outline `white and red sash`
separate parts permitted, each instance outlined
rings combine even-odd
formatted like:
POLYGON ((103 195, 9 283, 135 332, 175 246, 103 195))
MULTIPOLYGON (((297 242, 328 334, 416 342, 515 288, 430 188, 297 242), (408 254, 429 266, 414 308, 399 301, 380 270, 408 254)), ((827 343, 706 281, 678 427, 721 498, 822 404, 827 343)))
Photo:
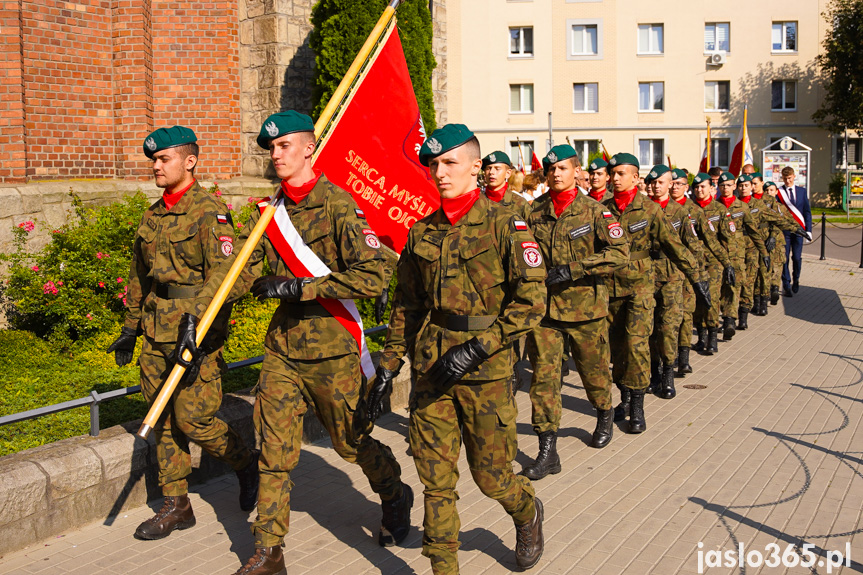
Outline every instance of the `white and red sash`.
MULTIPOLYGON (((777 189, 780 200, 789 211, 793 219, 805 230, 806 226, 805 220, 802 214, 793 202, 791 202, 784 187, 777 186, 777 189)), ((807 236, 809 241, 812 241, 812 234, 807 231, 807 236)))
MULTIPOLYGON (((291 272, 296 277, 323 277, 332 272, 304 242, 291 221, 284 205, 284 198, 280 193, 275 202, 276 213, 266 230, 267 236, 291 272)), ((375 368, 366 345, 361 317, 353 300, 347 299, 329 299, 317 297, 316 299, 348 332, 357 343, 360 354, 362 371, 368 380, 375 375, 375 368)), ((258 207, 261 212, 270 204, 265 201, 258 203, 258 207)))

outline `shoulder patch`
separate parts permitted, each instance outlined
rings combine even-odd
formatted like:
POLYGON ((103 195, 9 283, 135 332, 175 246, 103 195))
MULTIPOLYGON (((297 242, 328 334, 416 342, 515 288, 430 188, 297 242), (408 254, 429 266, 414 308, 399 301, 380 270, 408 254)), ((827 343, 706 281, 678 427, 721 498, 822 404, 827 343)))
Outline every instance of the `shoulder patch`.
POLYGON ((603 211, 601 215, 605 218, 611 218, 613 217, 610 211, 603 211))
POLYGON ((217 214, 216 217, 218 223, 220 224, 233 225, 232 216, 231 218, 230 212, 226 214, 217 214))
POLYGON ((672 222, 672 226, 673 226, 675 230, 679 229, 681 225, 681 221, 679 220, 675 220, 672 222))
POLYGON ((516 231, 527 231, 528 229, 527 223, 521 220, 514 220, 513 223, 516 231))
POLYGON ((609 236, 614 239, 619 239, 623 237, 624 233, 623 229, 618 222, 610 222, 608 228, 609 236))
POLYGON ((365 219, 366 217, 363 210, 358 208, 354 208, 356 209, 354 210, 358 218, 365 219))

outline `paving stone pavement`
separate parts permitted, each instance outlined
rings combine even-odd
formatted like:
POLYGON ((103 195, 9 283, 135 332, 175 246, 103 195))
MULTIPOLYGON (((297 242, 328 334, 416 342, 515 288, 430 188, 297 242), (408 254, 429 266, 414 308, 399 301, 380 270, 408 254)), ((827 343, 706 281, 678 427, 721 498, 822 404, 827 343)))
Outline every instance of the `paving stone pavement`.
MULTIPOLYGON (((574 369, 565 380, 564 414, 559 443, 564 471, 534 484, 545 505, 545 553, 532 573, 581 575, 594 574, 633 575, 690 573, 731 574, 828 573, 826 551, 851 549, 851 567, 832 568, 833 573, 863 572, 863 539, 860 514, 863 498, 863 270, 839 260, 820 261, 806 257, 800 293, 771 308, 767 318, 751 317, 749 330, 740 332, 713 357, 692 356, 693 374, 677 381, 678 397, 670 402, 653 397, 646 399, 648 431, 641 435, 627 435, 617 428, 611 445, 600 451, 586 446, 595 421, 574 369), (814 568, 731 566, 699 568, 699 553, 708 566, 709 551, 735 551, 739 544, 768 556, 777 543, 779 559, 790 544, 812 544, 819 555, 814 568)), ((196 487, 192 495, 198 526, 153 543, 132 539, 133 529, 153 511, 144 507, 0 558, 0 574, 230 574, 253 552, 249 515, 238 510, 236 479, 227 476, 196 487)), ((421 529, 414 527, 403 547, 386 549, 376 546, 380 509, 358 467, 343 462, 326 444, 305 447, 293 479, 291 526, 285 549, 290 574, 430 574, 429 561, 420 555, 421 529)), ((460 561, 462 574, 496 574, 514 571, 514 527, 501 508, 478 492, 462 460, 459 509, 462 521, 460 561)), ((419 499, 411 520, 416 527, 422 524, 421 488, 406 444, 407 414, 403 411, 383 417, 375 436, 391 445, 419 499)), ((525 388, 518 393, 520 450, 515 465, 517 470, 536 454, 537 442, 530 425, 530 405, 525 388)), ((788 561, 801 558, 789 551, 788 561)))

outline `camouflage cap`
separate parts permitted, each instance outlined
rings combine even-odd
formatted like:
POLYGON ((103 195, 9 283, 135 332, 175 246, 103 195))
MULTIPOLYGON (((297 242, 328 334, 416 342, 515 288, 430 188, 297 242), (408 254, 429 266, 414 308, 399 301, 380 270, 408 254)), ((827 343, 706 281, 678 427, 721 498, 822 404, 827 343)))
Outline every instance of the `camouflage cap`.
POLYGON ((682 169, 678 168, 676 168, 672 170, 672 175, 673 179, 679 179, 683 178, 688 179, 688 175, 686 171, 682 169))
POLYGON ((619 165, 632 165, 640 169, 640 164, 637 158, 633 154, 627 153, 619 153, 614 155, 608 163, 609 167, 613 168, 619 165))
POLYGON ((607 168, 608 164, 605 160, 601 158, 597 158, 589 164, 588 168, 588 172, 592 172, 603 168, 607 168))
POLYGON ((309 116, 292 110, 288 110, 270 115, 263 123, 257 138, 257 144, 264 149, 268 149, 270 141, 274 139, 291 133, 300 132, 314 132, 314 124, 309 116))
POLYGON ((147 136, 143 143, 143 150, 145 155, 151 159, 156 152, 166 149, 196 142, 197 138, 193 130, 182 126, 174 126, 170 128, 161 128, 154 131, 147 136))
POLYGON ((462 124, 448 124, 435 130, 427 140, 422 144, 419 154, 419 162, 428 168, 430 160, 437 157, 446 152, 462 145, 474 137, 473 132, 468 129, 468 127, 462 124))
POLYGON ((644 179, 645 183, 649 183, 655 180, 665 174, 670 172, 671 170, 667 165, 663 164, 655 165, 644 179))
POLYGON ((735 179, 735 176, 729 172, 726 171, 721 174, 718 179, 719 183, 730 182, 734 183, 735 179))
POLYGON ((700 172, 694 176, 693 182, 693 186, 696 186, 701 183, 704 182, 712 183, 709 174, 702 172, 700 172))
POLYGON ((553 164, 563 160, 577 156, 577 153, 573 147, 567 144, 562 144, 553 147, 543 159, 548 161, 549 168, 553 164))
POLYGON ((492 164, 500 163, 505 164, 512 167, 511 161, 508 155, 501 151, 495 151, 483 158, 482 163, 482 167, 484 168, 492 164))

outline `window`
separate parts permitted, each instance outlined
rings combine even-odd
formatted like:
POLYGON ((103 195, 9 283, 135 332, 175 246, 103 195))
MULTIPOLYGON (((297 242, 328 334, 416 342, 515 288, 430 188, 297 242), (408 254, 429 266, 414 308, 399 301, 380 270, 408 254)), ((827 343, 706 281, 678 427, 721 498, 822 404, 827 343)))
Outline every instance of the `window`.
POLYGON ((510 86, 510 113, 533 113, 533 84, 514 84, 510 86))
POLYGON ((586 168, 588 163, 588 159, 599 151, 599 140, 573 140, 573 146, 581 162, 583 168, 586 168))
MULTIPOLYGON (((848 164, 857 165, 863 163, 863 139, 859 138, 854 138, 848 137, 848 164)), ((845 167, 845 140, 844 136, 835 136, 836 148, 836 167, 845 167)))
POLYGON ((639 83, 639 112, 652 112, 664 110, 664 82, 649 82, 647 83, 639 83))
POLYGON ((705 103, 704 105, 705 111, 725 111, 729 110, 730 91, 730 82, 726 81, 707 81, 705 84, 705 103))
POLYGON ((533 57, 533 27, 516 27, 509 29, 510 39, 510 57, 533 57))
POLYGON ((772 52, 797 52, 797 22, 773 22, 772 27, 772 52))
POLYGON ((642 167, 648 168, 654 165, 660 164, 665 162, 664 153, 664 139, 638 139, 639 161, 642 167))
POLYGON ((772 88, 771 109, 774 111, 793 111, 797 109, 796 102, 797 85, 796 81, 790 81, 778 80, 772 82, 772 88))
POLYGON ((729 165, 730 151, 730 138, 711 138, 711 155, 710 160, 711 166, 717 166, 727 170, 729 165))
POLYGON ((532 154, 534 150, 534 140, 510 140, 510 156, 512 163, 515 168, 517 169, 521 160, 526 169, 530 168, 532 159, 532 154))
POLYGON ((704 48, 705 52, 720 51, 730 52, 730 23, 705 23, 704 40, 704 48))
POLYGON ((664 52, 663 33, 663 24, 644 24, 638 26, 638 54, 661 54, 664 52))
POLYGON ((574 100, 573 109, 574 113, 593 113, 598 112, 598 83, 586 83, 584 84, 573 84, 573 96, 574 100))
POLYGON ((581 56, 598 55, 598 25, 572 25, 571 54, 581 56))

